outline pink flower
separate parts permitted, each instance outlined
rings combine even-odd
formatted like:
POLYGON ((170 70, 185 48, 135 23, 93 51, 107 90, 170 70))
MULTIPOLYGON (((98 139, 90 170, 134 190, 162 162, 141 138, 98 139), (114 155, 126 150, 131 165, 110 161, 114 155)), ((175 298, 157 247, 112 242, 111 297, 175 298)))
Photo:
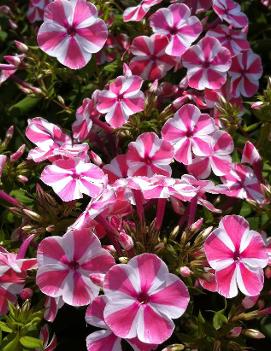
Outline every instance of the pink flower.
POLYGON ((215 270, 218 292, 222 295, 228 298, 235 297, 238 293, 238 287, 245 296, 254 296, 259 294, 263 287, 264 278, 263 269, 267 264, 268 260, 268 256, 263 239, 259 233, 249 229, 249 224, 243 217, 235 215, 230 215, 224 217, 220 222, 219 227, 213 231, 207 239, 204 245, 204 249, 210 266, 215 270))
POLYGON ((229 50, 221 45, 221 44, 216 38, 210 37, 203 37, 196 45, 192 46, 183 54, 182 59, 183 66, 187 69, 187 73, 188 83, 190 87, 200 90, 207 88, 214 89, 218 89, 222 87, 226 81, 227 73, 231 66, 231 54, 229 50))
POLYGON ((64 303, 62 297, 52 298, 54 297, 46 296, 45 302, 44 305, 44 319, 49 322, 53 322, 55 319, 57 315, 59 309, 63 307, 64 303))
POLYGON ((76 120, 72 125, 73 136, 76 141, 81 142, 85 140, 89 137, 91 129, 93 124, 92 117, 97 118, 99 117, 99 114, 94 105, 93 99, 85 98, 83 101, 82 105, 76 110, 76 120))
POLYGON ((262 170, 263 164, 262 159, 256 147, 249 141, 247 141, 243 149, 241 163, 246 163, 252 166, 253 169, 258 179, 262 179, 262 170))
POLYGON ((114 183, 117 179, 127 177, 128 165, 127 167, 126 155, 119 155, 115 157, 115 158, 111 160, 110 164, 106 164, 103 168, 104 173, 108 175, 108 180, 110 184, 114 183))
POLYGON ((43 239, 39 245, 37 254, 38 266, 38 270, 36 280, 37 284, 42 292, 48 296, 56 298, 61 296, 64 302, 73 306, 81 306, 89 304, 98 294, 100 289, 91 280, 89 276, 93 273, 105 273, 114 263, 113 257, 104 249, 102 249, 99 239, 92 233, 88 230, 70 230, 62 237, 54 236, 43 239))
POLYGON ((234 164, 232 170, 226 175, 220 178, 224 184, 220 186, 221 192, 228 196, 243 199, 248 199, 253 200, 261 204, 264 200, 264 196, 262 191, 260 182, 251 168, 247 166, 240 164, 234 164))
POLYGON ((34 22, 43 20, 44 12, 45 7, 53 0, 30 0, 28 7, 27 16, 28 19, 30 23, 34 23, 34 22))
POLYGON ((228 23, 233 27, 242 28, 246 27, 248 24, 248 19, 246 15, 241 11, 241 9, 240 5, 236 2, 232 0, 213 0, 213 8, 214 10, 221 20, 225 20, 228 23))
POLYGON ((40 334, 40 338, 43 342, 43 351, 53 351, 56 349, 57 345, 57 341, 55 333, 50 339, 49 329, 47 324, 45 324, 41 329, 40 334))
POLYGON ((52 187, 53 189, 63 201, 67 202, 82 198, 84 193, 85 194, 91 197, 97 197, 103 190, 106 180, 103 171, 97 166, 91 163, 86 163, 78 159, 69 159, 65 160, 57 160, 51 165, 45 167, 40 178, 44 183, 52 187))
POLYGON ((199 178, 204 179, 209 177, 211 173, 211 169, 216 176, 222 176, 228 174, 231 169, 231 159, 230 154, 234 151, 234 146, 232 138, 227 132, 221 131, 216 131, 212 136, 210 147, 210 151, 208 155, 201 157, 197 157, 193 159, 192 164, 188 166, 189 173, 190 173, 199 178))
POLYGON ((142 0, 139 5, 132 7, 127 8, 124 12, 123 17, 124 22, 135 21, 141 21, 145 16, 152 6, 153 6, 162 2, 164 0, 142 0))
POLYGON ((144 93, 140 90, 143 83, 143 81, 140 77, 131 75, 132 76, 120 76, 113 82, 109 84, 108 90, 103 90, 98 92, 96 96, 97 102, 96 107, 99 112, 105 114, 105 118, 108 123, 114 128, 119 128, 128 121, 129 116, 144 110, 144 93))
POLYGON ((24 54, 19 54, 21 55, 13 55, 15 56, 8 55, 4 56, 5 61, 9 63, 7 64, 0 64, 0 86, 8 79, 15 74, 17 70, 24 67, 23 60, 24 62, 25 56, 24 54))
POLYGON ((192 152, 198 156, 204 156, 210 154, 210 147, 211 139, 210 134, 215 131, 215 127, 214 122, 208 114, 201 114, 200 110, 195 106, 191 104, 184 105, 175 113, 174 117, 169 119, 162 128, 162 138, 172 144, 175 152, 174 157, 177 161, 187 165, 192 163, 192 152))
POLYGON ((206 33, 206 36, 210 37, 214 37, 218 39, 222 46, 226 47, 231 52, 232 56, 234 56, 238 54, 242 51, 248 50, 250 47, 249 43, 247 40, 247 36, 246 32, 245 32, 240 29, 231 28, 231 27, 221 24, 218 24, 216 27, 210 30, 206 33))
POLYGON ((164 140, 159 139, 157 135, 153 132, 147 132, 142 134, 137 138, 135 142, 131 142, 128 146, 127 156, 128 176, 145 176, 149 177, 155 174, 159 174, 167 176, 171 174, 171 168, 169 164, 172 162, 174 153, 173 148, 169 142, 164 140))
POLYGON ((60 63, 72 69, 79 69, 85 66, 90 60, 93 54, 101 50, 105 43, 108 35, 107 27, 103 20, 97 18, 97 10, 95 6, 85 0, 55 0, 45 8, 44 21, 39 30, 37 40, 41 49, 49 55, 57 58, 60 63))
POLYGON ((145 253, 131 259, 128 264, 119 264, 109 270, 105 278, 104 289, 107 300, 108 298, 104 311, 104 318, 107 325, 112 330, 114 334, 120 337, 129 339, 137 337, 142 343, 156 344, 160 344, 170 337, 174 329, 174 324, 171 319, 179 318, 186 310, 189 300, 188 290, 181 280, 176 276, 168 272, 166 264, 156 255, 145 253))
POLYGON ((202 30, 202 26, 200 20, 195 16, 191 16, 191 11, 186 5, 182 4, 171 4, 168 8, 164 8, 160 9, 153 14, 150 18, 150 25, 152 29, 155 33, 167 36, 169 42, 165 50, 165 53, 172 56, 181 56, 199 36, 202 30))
POLYGON ((3 170, 7 161, 8 157, 5 155, 0 154, 0 181, 1 179, 1 175, 2 177, 3 170))
POLYGON ((263 73, 263 69, 261 60, 260 56, 253 53, 252 50, 248 50, 233 57, 232 64, 230 69, 229 74, 231 78, 233 87, 233 95, 236 97, 242 96, 249 97, 253 96, 257 92, 259 85, 259 80, 263 73))
POLYGON ((132 59, 129 66, 134 74, 139 75, 145 80, 154 80, 163 78, 170 69, 176 64, 176 60, 165 53, 165 49, 168 45, 168 41, 166 37, 162 35, 155 34, 150 37, 144 36, 139 36, 134 39, 131 45, 130 50, 133 55, 136 55, 132 59))
MULTIPOLYGON (((212 0, 180 0, 183 2, 188 6, 190 7, 193 13, 197 12, 206 11, 210 8, 212 4, 212 0)), ((176 0, 173 1, 176 2, 176 0)))

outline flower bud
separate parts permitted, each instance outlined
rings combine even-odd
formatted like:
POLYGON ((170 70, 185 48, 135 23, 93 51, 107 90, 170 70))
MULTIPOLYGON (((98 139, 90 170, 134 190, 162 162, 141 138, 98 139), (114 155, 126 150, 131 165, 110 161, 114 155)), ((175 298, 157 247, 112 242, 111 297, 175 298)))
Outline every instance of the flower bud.
POLYGON ((253 307, 256 304, 259 297, 260 296, 246 296, 242 301, 242 305, 245 309, 249 309, 253 307))
POLYGON ((26 184, 29 180, 26 176, 22 175, 18 175, 17 177, 17 181, 21 183, 22 184, 26 184))
POLYGON ((90 153, 90 160, 96 165, 100 167, 103 165, 103 161, 102 160, 95 152, 91 150, 90 153))
POLYGON ((26 145, 24 144, 20 146, 17 151, 10 156, 10 162, 14 162, 20 159, 20 158, 23 154, 25 150, 26 145))
POLYGON ((236 338, 239 337, 242 331, 242 327, 235 327, 229 332, 228 336, 232 338, 236 338))
POLYGON ((33 290, 29 288, 25 288, 21 291, 20 296, 22 300, 25 300, 30 299, 33 295, 33 290))
POLYGON ((264 339, 265 337, 265 335, 258 330, 254 329, 247 329, 243 331, 243 334, 248 337, 255 339, 264 339))
POLYGON ((25 209, 23 209, 23 212, 30 218, 35 221, 40 222, 42 221, 42 217, 38 214, 35 212, 31 210, 25 209))
POLYGON ((191 276, 192 272, 189 267, 185 266, 183 266, 179 268, 180 275, 183 277, 187 277, 191 276))
POLYGON ((112 245, 103 245, 103 248, 108 251, 111 255, 115 255, 116 254, 116 250, 114 246, 112 245))
POLYGON ((3 170, 7 160, 7 156, 5 155, 0 155, 0 178, 1 178, 3 170))
POLYGON ((251 105, 251 108, 255 110, 260 110, 263 106, 264 108, 264 103, 262 101, 258 101, 254 103, 251 105))
POLYGON ((97 285, 102 288, 103 288, 104 281, 105 275, 106 274, 98 273, 91 273, 89 277, 93 283, 97 285))
POLYGON ((190 230, 194 233, 198 232, 201 228, 203 224, 204 220, 205 219, 201 218, 199 219, 191 225, 190 230))
POLYGON ((127 264, 128 262, 128 257, 119 257, 119 262, 123 264, 127 264))
POLYGON ((125 249, 127 251, 131 250, 134 246, 134 243, 132 237, 128 235, 124 232, 120 232, 119 237, 118 235, 118 240, 124 250, 125 249))
POLYGON ((27 45, 19 41, 15 40, 14 42, 18 50, 23 53, 26 53, 28 50, 29 49, 27 45))
POLYGON ((161 351, 181 351, 185 349, 184 345, 180 344, 174 344, 169 346, 168 346, 162 349, 164 350, 161 351))
POLYGON ((13 20, 9 19, 8 21, 11 29, 17 29, 18 27, 18 26, 13 20))

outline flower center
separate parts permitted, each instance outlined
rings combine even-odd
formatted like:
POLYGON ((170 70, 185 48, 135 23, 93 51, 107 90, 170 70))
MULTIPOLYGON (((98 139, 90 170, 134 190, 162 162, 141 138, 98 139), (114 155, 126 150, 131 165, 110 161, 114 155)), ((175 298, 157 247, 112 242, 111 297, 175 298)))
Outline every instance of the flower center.
POLYGON ((187 137, 189 138, 193 136, 193 131, 189 129, 188 131, 187 129, 186 136, 187 137))
POLYGON ((174 27, 173 28, 169 28, 171 29, 169 30, 171 35, 174 35, 178 33, 178 29, 174 27))
POLYGON ((151 157, 150 159, 147 155, 144 160, 147 165, 151 165, 152 163, 151 157))
POLYGON ((77 270, 79 267, 79 263, 75 261, 72 261, 68 263, 69 268, 72 270, 77 270))
POLYGON ((202 66, 203 68, 208 69, 210 66, 210 62, 206 61, 202 64, 202 66))
POLYGON ((234 261, 236 262, 240 260, 240 255, 239 251, 235 251, 233 257, 234 261))
POLYGON ((68 27, 67 32, 68 35, 70 36, 74 36, 76 34, 76 30, 73 26, 69 26, 71 27, 68 27))
POLYGON ((141 304, 147 304, 149 300, 149 297, 147 293, 141 292, 137 297, 138 302, 141 304))

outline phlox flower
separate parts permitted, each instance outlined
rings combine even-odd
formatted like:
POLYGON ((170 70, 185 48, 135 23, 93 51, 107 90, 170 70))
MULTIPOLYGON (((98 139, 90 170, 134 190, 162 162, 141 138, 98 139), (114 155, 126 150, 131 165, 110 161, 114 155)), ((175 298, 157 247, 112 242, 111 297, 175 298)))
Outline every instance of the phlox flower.
POLYGON ((141 342, 151 344, 160 344, 169 338, 173 332, 174 326, 172 319, 179 318, 186 310, 189 300, 189 294, 187 289, 183 282, 176 276, 168 272, 166 264, 157 256, 153 254, 144 253, 131 259, 127 264, 120 264, 110 269, 106 275, 104 285, 104 290, 107 301, 104 311, 104 321, 116 336, 123 338, 131 339, 137 337, 141 342))
POLYGON ((257 91, 259 86, 259 80, 263 73, 262 61, 259 55, 256 54, 251 50, 240 53, 232 59, 232 64, 230 69, 229 74, 231 78, 233 89, 233 96, 238 97, 241 95, 245 97, 250 97, 254 95, 257 91))
POLYGON ((218 292, 222 295, 228 298, 235 297, 238 293, 238 287, 244 295, 251 296, 255 296, 259 294, 263 287, 264 278, 263 269, 268 264, 268 254, 263 240, 260 234, 254 231, 249 229, 249 224, 243 217, 235 215, 224 216, 220 222, 219 227, 211 233, 205 242, 204 247, 205 253, 209 264, 215 271, 218 292))
POLYGON ((181 56, 199 36, 202 30, 202 26, 200 20, 195 16, 191 16, 191 12, 187 5, 181 4, 173 4, 166 8, 162 8, 156 11, 150 18, 150 25, 152 29, 155 33, 167 36, 169 42, 165 50, 165 53, 172 56, 181 56))
POLYGON ((72 201, 83 197, 83 193, 91 197, 97 197, 102 191, 106 182, 106 179, 102 170, 97 166, 91 163, 86 163, 79 159, 67 159, 65 160, 57 160, 51 165, 45 167, 40 177, 41 180, 46 184, 52 187, 56 194, 65 202, 72 201))
POLYGON ((97 92, 96 97, 96 107, 99 112, 105 114, 105 118, 108 123, 114 128, 118 128, 125 124, 130 116, 136 113, 140 112, 144 110, 144 93, 140 90, 143 83, 143 80, 138 76, 130 75, 132 76, 120 76, 113 81, 113 82, 109 84, 108 89, 97 92))
POLYGON ((189 86, 195 89, 202 90, 206 88, 217 90, 222 87, 226 81, 227 73, 231 66, 231 54, 229 50, 221 45, 221 44, 215 37, 205 37, 196 44, 192 46, 183 54, 182 59, 183 66, 187 69, 187 77, 189 86))
POLYGON ((53 0, 30 0, 29 3, 27 13, 27 17, 30 23, 32 23, 43 20, 44 12, 45 7, 53 0))
POLYGON ((55 319, 57 315, 59 309, 63 307, 64 303, 62 297, 57 297, 55 298, 48 296, 47 295, 45 300, 44 307, 44 319, 49 322, 53 322, 55 319))
POLYGON ((118 179, 127 177, 128 168, 127 163, 127 159, 126 155, 117 155, 116 157, 112 159, 110 163, 105 165, 103 168, 104 173, 107 174, 109 183, 111 184, 115 182, 118 179))
POLYGON ((218 176, 222 176, 228 174, 231 169, 231 159, 230 155, 234 149, 234 144, 231 136, 227 132, 223 131, 217 131, 211 136, 210 150, 209 154, 205 156, 201 157, 196 157, 188 167, 189 172, 195 176, 202 179, 208 178, 211 174, 211 170, 218 176))
POLYGON ((192 150, 195 155, 200 156, 208 155, 210 152, 210 147, 211 139, 210 134, 215 131, 215 125, 213 119, 207 114, 202 114, 200 110, 195 106, 191 104, 186 104, 179 109, 172 118, 169 119, 162 128, 161 134, 163 139, 169 142, 173 145, 175 151, 174 156, 175 160, 189 166, 192 162, 192 150))
POLYGON ((55 0, 46 7, 44 13, 44 21, 39 30, 37 38, 39 47, 50 56, 56 57, 59 62, 72 69, 79 69, 85 66, 90 60, 93 54, 101 50, 105 43, 108 35, 107 27, 103 20, 99 19, 97 10, 95 6, 85 0, 55 0))
POLYGON ((163 78, 166 74, 176 63, 176 59, 170 56, 165 53, 165 49, 169 43, 167 39, 164 35, 154 34, 150 37, 144 36, 139 36, 134 39, 130 47, 130 51, 134 56, 131 61, 129 65, 133 73, 140 76, 145 80, 149 80, 154 81, 154 80, 163 78))
POLYGON ((49 329, 47 324, 46 324, 44 325, 43 325, 40 331, 40 338, 43 342, 43 351, 53 351, 56 349, 57 345, 57 339, 55 333, 50 339, 50 336, 49 329))
POLYGON ((232 0, 213 0, 213 6, 212 4, 213 9, 219 17, 220 19, 225 21, 233 27, 239 28, 243 28, 247 26, 248 24, 248 19, 246 15, 241 11, 241 9, 240 5, 236 2, 232 0))
POLYGON ((155 174, 159 174, 167 176, 171 174, 171 169, 170 164, 173 160, 173 156, 174 152, 173 148, 169 142, 165 140, 160 139, 154 132, 145 132, 138 137, 135 142, 131 142, 128 146, 128 150, 126 155, 127 159, 128 173, 127 171, 128 176, 145 176, 149 177, 155 174))
POLYGON ((44 294, 54 298, 61 297, 65 303, 74 306, 81 306, 88 305, 98 295, 100 288, 94 284, 89 276, 94 273, 105 273, 114 263, 114 259, 106 250, 102 248, 99 239, 92 233, 88 230, 70 230, 62 237, 56 236, 48 237, 42 240, 38 247, 37 255, 38 267, 36 282, 40 289, 44 294))
POLYGON ((247 39, 247 35, 245 31, 221 24, 218 24, 216 27, 210 30, 206 33, 206 36, 210 37, 214 37, 218 39, 220 41, 221 45, 227 48, 231 52, 232 56, 234 56, 238 54, 242 51, 248 50, 250 47, 250 45, 247 39))
POLYGON ((246 163, 252 166, 253 170, 254 170, 255 174, 260 181, 262 178, 262 172, 263 164, 262 159, 256 147, 249 141, 247 141, 243 149, 241 163, 246 163))
POLYGON ((224 184, 219 186, 222 193, 228 196, 243 199, 247 199, 257 201, 255 202, 261 203, 264 201, 264 197, 260 182, 251 168, 247 166, 240 164, 234 164, 232 168, 229 173, 220 178, 224 184))
POLYGON ((147 14, 151 7, 162 2, 164 0, 143 0, 136 6, 130 7, 124 10, 123 17, 124 22, 135 21, 141 21, 145 16, 147 14))
MULTIPOLYGON (((180 1, 184 3, 191 8, 193 13, 197 12, 206 11, 210 8, 212 4, 212 0, 182 0, 180 1)), ((173 1, 176 2, 176 0, 173 1)))
POLYGON ((0 64, 0 86, 8 79, 15 74, 17 70, 24 66, 23 62, 25 58, 25 56, 24 54, 21 54, 17 55, 6 55, 4 56, 4 60, 8 63, 6 64, 0 64))

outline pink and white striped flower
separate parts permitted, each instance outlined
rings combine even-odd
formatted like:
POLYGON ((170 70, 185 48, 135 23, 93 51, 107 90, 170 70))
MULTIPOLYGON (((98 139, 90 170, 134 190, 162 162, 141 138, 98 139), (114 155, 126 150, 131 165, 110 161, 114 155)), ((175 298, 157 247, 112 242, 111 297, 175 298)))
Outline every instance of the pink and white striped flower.
POLYGON ((247 166, 240 164, 234 164, 230 172, 226 175, 220 178, 224 184, 220 186, 221 192, 226 195, 232 197, 236 197, 236 198, 253 200, 261 204, 264 200, 264 197, 260 182, 251 168, 247 166))
POLYGON ((27 17, 30 23, 32 23, 43 20, 44 12, 45 7, 53 0, 30 0, 28 7, 27 16, 27 17))
POLYGON ((102 170, 97 166, 91 163, 86 163, 79 159, 65 159, 55 161, 52 165, 46 166, 41 174, 40 179, 46 184, 52 187, 56 194, 65 202, 71 201, 82 198, 84 193, 85 194, 91 197, 97 197, 102 191, 106 182, 106 179, 102 170))
POLYGON ((186 165, 192 164, 192 152, 198 156, 204 156, 210 154, 210 147, 211 139, 210 134, 215 131, 215 125, 213 119, 207 114, 202 114, 200 110, 195 106, 191 104, 184 105, 175 113, 174 117, 169 119, 162 128, 162 138, 172 144, 175 152, 174 159, 186 165))
POLYGON ((146 253, 132 258, 128 264, 119 264, 109 270, 105 278, 104 289, 107 301, 104 311, 104 318, 106 323, 113 333, 119 337, 129 339, 137 337, 142 343, 156 344, 160 344, 170 337, 174 329, 174 324, 171 319, 179 318, 186 310, 189 300, 189 294, 187 289, 183 282, 176 276, 168 272, 166 264, 156 255, 146 253))
POLYGON ((210 152, 208 155, 201 157, 197 157, 193 159, 192 164, 188 166, 189 173, 190 173, 199 178, 204 179, 208 178, 211 173, 211 169, 215 175, 220 176, 227 175, 230 171, 232 166, 230 154, 234 151, 234 144, 231 136, 227 132, 223 131, 216 131, 212 136, 210 146, 210 152))
POLYGON ((262 170, 263 164, 262 159, 256 147, 249 141, 247 141, 243 149, 241 163, 246 163, 252 166, 253 170, 254 170, 255 174, 258 178, 260 181, 262 178, 262 170))
POLYGON ((40 333, 40 338, 43 342, 43 351, 53 351, 56 349, 57 345, 57 339, 55 334, 54 333, 50 339, 50 336, 49 329, 47 324, 46 324, 42 326, 40 333))
POLYGON ((247 51, 250 47, 250 45, 247 39, 247 35, 245 31, 243 31, 240 29, 236 29, 222 24, 218 24, 216 27, 210 30, 206 33, 206 36, 211 37, 217 38, 221 44, 223 46, 227 48, 231 52, 232 56, 234 56, 238 54, 242 51, 247 51))
POLYGON ((171 56, 181 56, 199 36, 202 30, 202 26, 200 20, 195 16, 191 16, 191 12, 189 8, 184 4, 173 4, 166 8, 162 8, 156 11, 150 18, 150 25, 152 29, 155 33, 167 36, 169 42, 165 50, 165 53, 171 56))
POLYGON ((183 54, 182 59, 183 66, 187 69, 187 73, 188 83, 190 87, 200 90, 207 88, 216 90, 222 87, 226 81, 227 73, 231 66, 231 54, 229 50, 221 45, 221 44, 215 37, 205 37, 196 44, 192 46, 183 54))
POLYGON ((106 41, 108 34, 107 26, 104 21, 98 18, 98 13, 96 7, 85 0, 55 0, 45 8, 44 17, 44 21, 39 30, 37 40, 41 49, 49 55, 57 58, 60 63, 72 69, 79 69, 85 66, 90 60, 93 53, 96 53, 102 49, 106 41))
POLYGON ((145 132, 138 137, 135 142, 131 142, 128 146, 128 150, 126 155, 127 159, 128 173, 127 171, 128 176, 145 176, 150 177, 155 174, 159 174, 167 176, 170 176, 172 171, 171 170, 170 164, 173 160, 173 156, 174 152, 173 148, 169 142, 165 140, 160 139, 154 132, 145 132))
POLYGON ((93 100, 86 97, 83 101, 82 105, 76 110, 76 121, 72 124, 73 138, 79 142, 81 142, 85 140, 89 137, 90 133, 93 123, 92 118, 97 118, 100 116, 99 112, 95 108, 93 100))
POLYGON ((139 5, 125 9, 123 16, 123 18, 124 22, 135 21, 141 21, 145 16, 147 14, 151 7, 162 2, 164 0, 142 0, 139 5))
POLYGON ((163 35, 154 34, 150 37, 144 36, 139 36, 134 39, 131 45, 130 50, 133 55, 136 55, 132 59, 129 65, 133 73, 133 74, 141 76, 145 80, 149 80, 154 81, 154 80, 163 78, 166 74, 176 63, 176 59, 170 56, 165 53, 165 49, 168 44, 167 38, 163 35))
POLYGON ((259 294, 263 287, 264 278, 263 269, 268 264, 268 254, 263 239, 259 233, 249 229, 249 224, 243 217, 235 215, 224 216, 220 222, 219 227, 213 231, 207 239, 204 245, 205 254, 210 265, 215 271, 218 292, 229 299, 238 295, 238 287, 245 296, 255 296, 259 294))
POLYGON ((129 116, 144 110, 144 93, 140 90, 143 83, 143 80, 138 76, 130 75, 132 76, 119 76, 116 80, 109 84, 108 89, 97 92, 96 97, 96 107, 99 112, 105 114, 105 118, 108 123, 114 128, 119 128, 128 121, 129 116))
POLYGON ((128 165, 127 167, 126 155, 118 155, 113 159, 111 160, 110 164, 106 164, 103 168, 104 173, 107 174, 109 183, 111 184, 115 182, 118 179, 127 177, 128 165))
POLYGON ((95 235, 88 230, 69 230, 63 237, 55 236, 44 238, 39 245, 37 254, 38 268, 36 280, 37 284, 42 292, 51 297, 57 298, 61 296, 64 302, 73 306, 81 306, 88 305, 98 295, 100 288, 94 284, 89 276, 94 273, 106 273, 110 267, 114 265, 114 260, 107 250, 103 249, 99 240, 95 235))
POLYGON ((17 70, 21 68, 25 67, 23 62, 25 58, 25 54, 21 54, 17 55, 6 55, 5 54, 4 59, 7 63, 8 64, 0 64, 0 86, 7 80, 16 73, 17 70))
POLYGON ((230 69, 229 74, 231 78, 233 89, 233 95, 236 97, 242 96, 249 97, 253 96, 257 92, 259 85, 259 80, 263 73, 262 61, 259 55, 256 54, 251 50, 240 53, 232 59, 232 64, 230 69))
POLYGON ((231 25, 233 27, 239 28, 243 28, 247 26, 248 24, 248 19, 246 15, 241 11, 241 9, 240 5, 236 2, 232 0, 213 0, 213 9, 219 17, 220 19, 225 21, 231 25))
MULTIPOLYGON (((212 0, 182 0, 180 1, 184 3, 191 8, 193 14, 194 13, 200 12, 202 11, 206 11, 210 8, 212 4, 212 0)), ((176 0, 173 1, 176 2, 176 0)))

